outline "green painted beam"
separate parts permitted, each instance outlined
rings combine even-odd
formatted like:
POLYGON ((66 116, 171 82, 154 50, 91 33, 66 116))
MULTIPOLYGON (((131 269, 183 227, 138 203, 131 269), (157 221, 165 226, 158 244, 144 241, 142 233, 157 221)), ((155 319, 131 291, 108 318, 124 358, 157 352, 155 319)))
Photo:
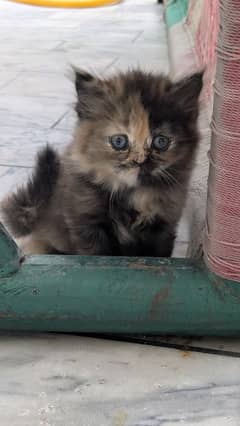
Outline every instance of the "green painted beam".
POLYGON ((77 332, 113 333, 177 334, 184 335, 240 335, 240 287, 238 283, 227 282, 209 273, 203 263, 186 260, 137 259, 66 256, 41 256, 27 258, 17 273, 0 279, 0 330, 17 330, 77 332))
POLYGON ((189 259, 126 258, 66 256, 34 256, 24 259, 20 258, 18 248, 1 225, 0 233, 0 330, 19 330, 98 333, 122 333, 198 335, 240 335, 240 283, 223 280, 210 273, 202 261, 193 261, 189 259))

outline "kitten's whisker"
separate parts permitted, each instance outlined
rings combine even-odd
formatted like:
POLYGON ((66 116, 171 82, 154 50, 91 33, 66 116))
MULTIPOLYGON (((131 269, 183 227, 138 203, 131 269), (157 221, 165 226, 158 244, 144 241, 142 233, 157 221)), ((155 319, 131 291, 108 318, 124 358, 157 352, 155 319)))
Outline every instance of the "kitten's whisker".
POLYGON ((167 184, 172 185, 170 184, 175 184, 179 186, 180 187, 182 187, 181 183, 169 172, 166 170, 160 170, 160 175, 167 184))
POLYGON ((180 185, 180 184, 177 180, 171 173, 166 170, 164 171, 165 175, 169 178, 169 180, 175 183, 180 185))
POLYGON ((109 201, 109 207, 110 217, 113 210, 114 206, 114 204, 113 206, 114 200, 114 196, 115 198, 116 193, 113 189, 110 194, 109 201))
POLYGON ((172 174, 168 173, 168 176, 171 182, 175 183, 177 186, 182 187, 182 185, 172 174))

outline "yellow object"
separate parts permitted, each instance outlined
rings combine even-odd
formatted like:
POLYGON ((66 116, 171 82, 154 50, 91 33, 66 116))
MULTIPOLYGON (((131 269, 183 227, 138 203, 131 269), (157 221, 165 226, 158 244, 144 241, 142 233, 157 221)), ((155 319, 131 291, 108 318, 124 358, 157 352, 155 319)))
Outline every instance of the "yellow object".
POLYGON ((119 3, 120 0, 12 0, 17 3, 22 3, 32 5, 47 7, 69 8, 79 8, 96 7, 110 5, 114 4, 119 3))

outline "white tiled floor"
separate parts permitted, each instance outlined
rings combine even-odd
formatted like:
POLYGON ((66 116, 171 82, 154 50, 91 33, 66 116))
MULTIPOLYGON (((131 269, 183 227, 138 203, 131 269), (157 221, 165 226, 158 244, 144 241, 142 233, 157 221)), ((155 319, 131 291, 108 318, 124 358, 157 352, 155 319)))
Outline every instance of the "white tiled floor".
POLYGON ((136 65, 168 71, 166 38, 161 9, 154 0, 146 2, 145 0, 129 0, 118 5, 106 8, 69 10, 38 8, 16 4, 5 1, 1 1, 0 26, 0 125, 1 130, 0 149, 0 198, 14 186, 14 175, 18 184, 24 174, 18 167, 32 167, 36 151, 48 141, 60 146, 71 140, 75 119, 73 110, 74 94, 71 65, 79 66, 102 73, 110 72, 136 65))

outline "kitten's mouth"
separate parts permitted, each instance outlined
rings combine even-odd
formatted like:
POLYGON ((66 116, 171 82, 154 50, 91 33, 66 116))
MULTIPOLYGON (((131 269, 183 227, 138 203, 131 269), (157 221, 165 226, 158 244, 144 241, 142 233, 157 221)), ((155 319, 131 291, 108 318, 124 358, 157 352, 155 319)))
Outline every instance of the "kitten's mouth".
POLYGON ((148 158, 142 163, 133 162, 126 164, 120 164, 118 168, 118 171, 122 174, 120 175, 125 175, 125 179, 129 182, 135 182, 135 185, 153 185, 155 182, 156 184, 157 176, 154 176, 154 171, 156 167, 153 161, 148 158))
POLYGON ((145 162, 139 163, 135 161, 130 162, 132 163, 126 164, 120 164, 119 167, 122 170, 128 171, 130 170, 139 171, 139 172, 143 170, 146 172, 149 168, 149 164, 148 160, 143 161, 145 162))
POLYGON ((141 165, 140 165, 136 163, 136 164, 123 165, 119 165, 118 168, 121 170, 127 171, 131 170, 135 170, 140 169, 141 165))
POLYGON ((149 169, 149 167, 145 161, 144 163, 140 164, 124 165, 120 165, 119 168, 122 172, 129 173, 136 175, 138 175, 139 178, 143 178, 146 177, 151 176, 151 172, 149 169))

